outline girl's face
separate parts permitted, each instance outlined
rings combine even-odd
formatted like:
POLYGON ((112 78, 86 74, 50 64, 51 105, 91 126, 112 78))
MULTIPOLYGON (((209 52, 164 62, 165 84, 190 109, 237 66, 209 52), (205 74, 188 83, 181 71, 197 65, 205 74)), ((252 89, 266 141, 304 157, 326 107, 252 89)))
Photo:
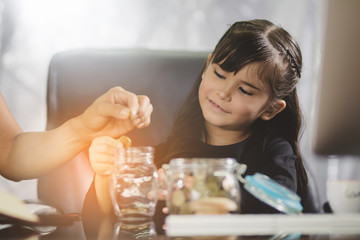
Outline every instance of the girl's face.
POLYGON ((260 117, 266 120, 267 107, 270 96, 270 88, 261 81, 258 76, 258 64, 251 64, 244 67, 235 74, 230 72, 225 71, 217 64, 209 62, 207 67, 204 71, 202 77, 202 81, 199 88, 199 101, 205 121, 205 125, 211 137, 212 130, 228 130, 242 133, 243 135, 249 133, 249 127, 256 119, 260 117))

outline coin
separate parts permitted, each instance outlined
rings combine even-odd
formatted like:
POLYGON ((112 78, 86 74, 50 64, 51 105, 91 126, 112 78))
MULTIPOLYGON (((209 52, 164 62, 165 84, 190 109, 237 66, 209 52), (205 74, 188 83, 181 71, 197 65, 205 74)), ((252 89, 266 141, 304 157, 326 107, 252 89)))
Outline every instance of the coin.
POLYGON ((175 190, 172 194, 171 202, 174 206, 178 207, 182 207, 180 206, 185 202, 186 198, 184 192, 181 190, 175 190))
POLYGON ((131 139, 127 136, 124 135, 122 136, 118 139, 123 145, 125 149, 126 148, 130 147, 132 143, 131 139))
POLYGON ((238 207, 236 203, 232 200, 228 198, 220 197, 204 197, 206 198, 201 198, 196 201, 190 203, 190 209, 196 214, 224 214, 228 213, 232 211, 236 211, 238 207))

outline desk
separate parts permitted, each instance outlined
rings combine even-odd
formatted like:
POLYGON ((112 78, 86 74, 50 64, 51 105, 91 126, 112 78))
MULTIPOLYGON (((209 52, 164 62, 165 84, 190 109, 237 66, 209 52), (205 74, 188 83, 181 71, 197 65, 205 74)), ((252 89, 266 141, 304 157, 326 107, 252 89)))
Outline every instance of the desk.
POLYGON ((254 239, 258 240, 265 239, 270 240, 289 239, 293 240, 298 239, 360 239, 360 215, 345 216, 320 214, 318 215, 303 215, 298 217, 285 215, 258 215, 226 216, 179 216, 179 218, 167 218, 167 224, 169 224, 168 234, 160 233, 156 233, 155 229, 155 225, 153 221, 132 223, 124 222, 114 222, 109 219, 104 219, 98 222, 96 227, 90 226, 93 231, 87 230, 85 235, 83 221, 77 221, 69 226, 49 227, 42 227, 42 230, 48 230, 48 233, 38 234, 26 227, 6 227, 2 226, 0 230, 0 239, 37 239, 41 240, 48 239, 64 239, 75 240, 82 239, 91 240, 99 239, 104 240, 108 239, 143 240, 166 240, 223 240, 254 239), (208 234, 212 236, 204 236, 208 234))

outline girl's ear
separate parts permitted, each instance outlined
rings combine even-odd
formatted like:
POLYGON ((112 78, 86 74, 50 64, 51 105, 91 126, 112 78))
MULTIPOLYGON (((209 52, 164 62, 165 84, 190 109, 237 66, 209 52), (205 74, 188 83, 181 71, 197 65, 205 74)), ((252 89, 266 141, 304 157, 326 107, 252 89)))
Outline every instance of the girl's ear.
POLYGON ((278 100, 275 104, 270 106, 266 109, 264 113, 261 114, 260 118, 265 121, 267 121, 271 119, 277 115, 279 113, 284 110, 286 106, 286 102, 283 100, 278 100))

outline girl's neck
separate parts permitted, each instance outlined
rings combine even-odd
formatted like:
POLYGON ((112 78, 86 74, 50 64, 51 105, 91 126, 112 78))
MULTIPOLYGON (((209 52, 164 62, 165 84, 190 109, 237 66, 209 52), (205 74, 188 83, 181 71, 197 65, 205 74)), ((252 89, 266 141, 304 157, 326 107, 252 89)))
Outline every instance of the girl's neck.
MULTIPOLYGON (((208 134, 206 143, 213 145, 221 146, 224 145, 229 145, 244 141, 246 139, 251 135, 251 131, 239 131, 216 128, 208 126, 206 126, 206 127, 208 134)), ((205 143, 205 139, 203 135, 203 140, 205 143)))

